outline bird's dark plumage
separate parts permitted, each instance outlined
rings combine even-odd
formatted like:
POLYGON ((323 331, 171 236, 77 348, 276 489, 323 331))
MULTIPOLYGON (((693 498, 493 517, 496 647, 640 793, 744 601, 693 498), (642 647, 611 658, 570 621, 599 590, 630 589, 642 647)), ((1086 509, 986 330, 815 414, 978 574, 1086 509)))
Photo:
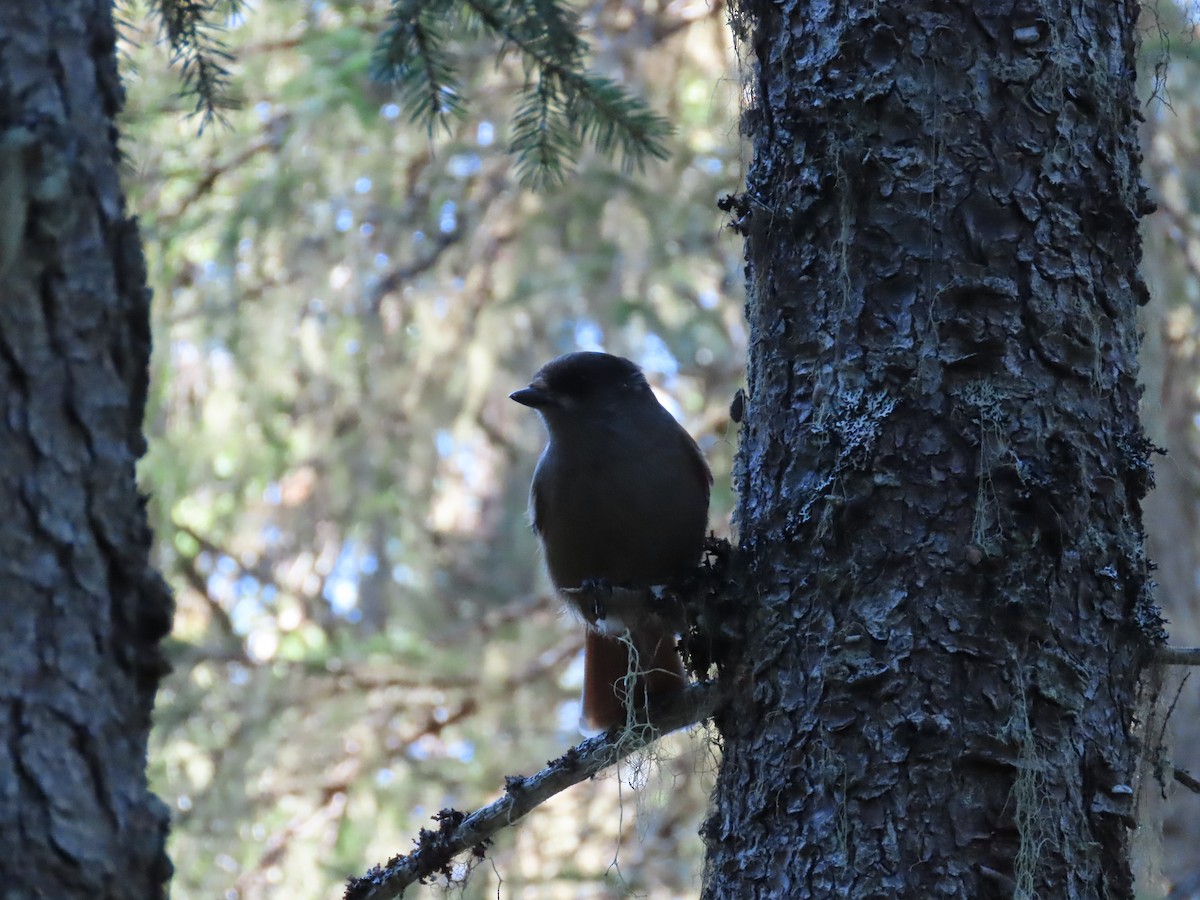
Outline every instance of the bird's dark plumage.
MULTIPOLYGON (((550 439, 539 460, 531 489, 531 518, 543 544, 549 575, 558 589, 576 588, 591 580, 640 587, 662 584, 688 572, 699 563, 706 529, 711 475, 697 444, 656 399, 640 369, 631 361, 604 353, 580 352, 557 358, 540 369, 527 388, 512 393, 511 398, 540 412, 550 439)), ((590 623, 586 646, 583 720, 592 729, 606 729, 625 720, 625 692, 620 684, 631 669, 627 647, 611 636, 624 631, 624 623, 597 621, 584 610, 578 611, 590 623)), ((631 637, 642 673, 642 689, 650 694, 682 689, 683 673, 672 635, 659 626, 631 622, 631 637)))

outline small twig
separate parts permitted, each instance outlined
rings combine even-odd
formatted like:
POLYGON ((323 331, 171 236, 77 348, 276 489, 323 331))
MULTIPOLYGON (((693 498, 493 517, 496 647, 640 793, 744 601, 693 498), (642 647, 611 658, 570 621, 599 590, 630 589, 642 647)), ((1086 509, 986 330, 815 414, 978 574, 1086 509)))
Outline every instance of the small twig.
POLYGON ((1185 648, 1181 647, 1158 647, 1155 652, 1156 660, 1164 664, 1171 665, 1200 666, 1200 647, 1185 648))
POLYGON ((432 242, 430 247, 423 257, 403 266, 393 268, 382 276, 370 291, 370 307, 373 313, 378 314, 384 299, 387 295, 400 289, 417 276, 431 269, 438 263, 445 251, 460 241, 464 233, 464 229, 461 225, 450 232, 440 232, 432 242))
POLYGON ((1177 767, 1173 769, 1173 776, 1175 781, 1194 793, 1200 794, 1200 779, 1198 779, 1186 770, 1177 767))
POLYGON ((652 713, 651 724, 631 729, 618 729, 584 741, 534 775, 526 778, 517 776, 506 779, 506 793, 500 799, 468 815, 445 809, 433 818, 440 822, 439 831, 422 830, 415 850, 408 855, 394 857, 384 866, 376 866, 363 877, 350 879, 343 900, 385 900, 399 897, 410 884, 448 870, 453 857, 469 850, 480 853, 497 832, 521 818, 546 800, 569 787, 592 777, 605 768, 642 749, 667 733, 704 721, 714 713, 721 696, 717 684, 710 682, 691 686, 652 713))
POLYGON ((542 612, 551 613, 555 607, 555 600, 550 594, 538 594, 527 596, 494 609, 481 616, 474 617, 466 623, 458 625, 442 633, 429 638, 430 643, 435 647, 455 646, 470 638, 488 638, 500 629, 514 622, 520 622, 529 619, 542 612))
POLYGON ((209 168, 192 187, 191 191, 172 209, 162 212, 158 217, 156 224, 160 234, 183 217, 193 205, 214 190, 219 179, 249 162, 260 153, 278 150, 281 141, 270 130, 267 136, 246 147, 231 158, 223 162, 213 163, 209 168))

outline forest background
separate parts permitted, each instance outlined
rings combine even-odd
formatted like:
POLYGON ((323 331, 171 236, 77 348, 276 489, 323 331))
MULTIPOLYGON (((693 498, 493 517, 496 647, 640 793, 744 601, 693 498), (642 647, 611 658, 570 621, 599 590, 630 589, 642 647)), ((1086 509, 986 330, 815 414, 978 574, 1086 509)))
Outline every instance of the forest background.
MULTIPOLYGON (((581 637, 550 596, 524 512, 527 484, 544 436, 532 415, 506 399, 543 361, 568 350, 602 348, 638 360, 666 403, 697 438, 715 472, 711 528, 729 537, 729 470, 737 436, 727 408, 741 381, 745 349, 741 244, 716 200, 740 189, 746 158, 738 136, 738 63, 721 2, 596 2, 582 9, 596 71, 632 88, 675 125, 669 159, 629 173, 588 151, 558 187, 535 194, 521 187, 507 143, 524 71, 489 45, 465 48, 470 106, 447 134, 412 125, 394 93, 372 82, 367 70, 387 13, 387 2, 264 0, 219 24, 231 60, 226 125, 199 126, 150 17, 129 9, 123 52, 129 103, 122 120, 131 208, 140 216, 155 295, 153 385, 146 425, 151 447, 140 471, 158 538, 158 561, 178 597, 170 678, 159 695, 151 753, 151 785, 171 805, 175 898, 336 897, 342 880, 406 848, 440 808, 476 808, 500 793, 505 775, 530 772, 574 742, 581 637)), ((1154 442, 1167 448, 1145 514, 1161 601, 1175 645, 1200 645, 1200 531, 1200 55, 1187 17, 1163 3, 1143 35, 1145 173, 1160 210, 1146 220, 1146 276, 1154 300, 1144 313, 1143 418, 1154 442)), ((716 764, 709 734, 674 737, 621 771, 573 788, 506 833, 454 897, 688 897, 697 894, 703 854, 697 831, 716 764)), ((1200 798, 1176 791, 1164 799, 1146 798, 1145 887, 1152 895, 1200 896, 1200 798)), ((1177 765, 1200 773, 1200 687, 1171 672, 1166 696, 1177 701, 1169 742, 1177 765)))

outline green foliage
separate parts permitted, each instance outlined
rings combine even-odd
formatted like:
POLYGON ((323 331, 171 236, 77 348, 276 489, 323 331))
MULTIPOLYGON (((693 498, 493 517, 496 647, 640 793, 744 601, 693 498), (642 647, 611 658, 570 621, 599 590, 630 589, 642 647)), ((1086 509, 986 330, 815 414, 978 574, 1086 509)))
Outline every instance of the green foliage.
MULTIPOLYGON (((395 0, 386 16, 386 26, 370 58, 370 69, 376 80, 395 86, 411 121, 424 125, 431 137, 438 128, 451 132, 453 121, 462 119, 468 107, 460 73, 463 45, 489 39, 500 54, 513 49, 520 55, 525 78, 520 90, 521 102, 514 116, 510 149, 518 157, 518 175, 525 184, 543 188, 562 182, 568 164, 577 159, 583 145, 590 144, 605 156, 619 155, 625 170, 642 170, 648 158, 666 159, 670 123, 611 79, 586 70, 587 47, 577 12, 555 0, 395 0)), ((229 68, 233 59, 222 36, 225 23, 243 20, 247 7, 243 0, 150 0, 150 9, 159 22, 182 80, 181 94, 192 100, 202 128, 213 120, 227 121, 227 112, 236 107, 229 68)))
POLYGON ((672 132, 669 123, 613 81, 585 69, 587 50, 577 12, 556 0, 432 0, 397 0, 373 58, 372 73, 381 81, 396 85, 412 120, 423 124, 431 131, 465 114, 466 106, 452 45, 481 35, 498 42, 501 52, 511 49, 520 53, 525 79, 520 89, 521 102, 514 119, 510 150, 517 155, 523 182, 542 188, 562 182, 567 164, 577 158, 582 144, 590 143, 604 155, 620 154, 626 169, 642 169, 647 158, 666 159, 668 152, 663 140, 672 132))
MULTIPOLYGON (((542 195, 515 189, 515 160, 506 150, 528 76, 515 52, 500 66, 482 44, 473 62, 460 52, 485 31, 477 22, 451 41, 463 95, 478 99, 448 121, 434 148, 366 71, 390 7, 382 0, 263 0, 223 31, 230 56, 228 91, 246 101, 227 113, 228 126, 198 136, 151 21, 136 19, 125 27, 128 105, 122 128, 131 206, 142 224, 155 299, 150 450, 140 472, 158 537, 156 559, 178 595, 172 678, 159 699, 151 757, 154 786, 174 809, 175 898, 335 896, 341 879, 401 850, 439 808, 482 805, 514 772, 530 772, 572 743, 579 634, 548 597, 525 511, 529 479, 543 437, 537 421, 506 397, 551 356, 595 342, 642 362, 704 448, 718 476, 711 524, 723 530, 731 501, 727 476, 733 445, 719 430, 742 365, 740 243, 723 230, 713 198, 736 187, 739 167, 732 107, 711 98, 729 63, 718 17, 672 32, 670 18, 615 27, 620 6, 599 13, 589 35, 608 72, 676 116, 686 94, 689 126, 670 162, 649 161, 646 181, 583 153, 577 177, 542 195), (648 47, 628 34, 676 33, 677 38, 648 47)), ((660 769, 671 784, 659 828, 631 810, 643 802, 611 777, 582 787, 499 842, 459 896, 518 896, 577 890, 662 898, 691 894, 699 864, 695 832, 705 796, 693 754, 660 769), (619 851, 621 876, 606 874, 619 851)))
MULTIPOLYGON (((497 144, 516 141, 521 113, 538 129, 569 113, 570 85, 547 93, 554 117, 528 101, 544 70, 465 2, 453 4, 442 30, 461 111, 442 119, 436 155, 426 135, 397 127, 396 111, 367 74, 380 26, 396 8, 383 0, 261 0, 242 14, 231 4, 157 0, 193 91, 181 105, 180 84, 143 17, 127 10, 123 49, 129 104, 121 124, 131 204, 143 227, 155 296, 150 451, 140 472, 158 534, 157 561, 178 595, 172 677, 158 699, 151 769, 155 788, 172 807, 176 900, 338 896, 340 879, 404 849, 440 807, 473 808, 496 794, 508 774, 531 771, 571 743, 573 631, 546 597, 523 504, 542 436, 535 421, 505 398, 550 356, 596 342, 645 364, 703 447, 716 472, 712 526, 722 532, 732 503, 728 472, 735 441, 724 425, 744 354, 740 242, 724 230, 713 199, 738 187, 737 82, 721 14, 686 23, 671 16, 676 4, 595 4, 588 37, 601 69, 680 123, 671 160, 646 159, 646 179, 596 164, 572 121, 555 140, 579 153, 578 176, 537 197, 512 190, 513 161, 497 144), (229 121, 197 138, 191 109, 229 121), (330 598, 349 585, 355 603, 338 606, 330 598), (511 52, 497 65, 496 41, 511 52)), ((507 833, 455 897, 643 896, 652 900, 696 894, 706 763, 689 749, 656 770, 666 796, 658 810, 611 777, 581 786, 507 833)), ((1147 159, 1164 213, 1148 221, 1148 278, 1181 312, 1199 303, 1194 257, 1200 145, 1189 39, 1174 41, 1173 112, 1151 103, 1147 159)), ((1200 316, 1172 324, 1172 381, 1146 394, 1191 429, 1200 316)), ((1171 801, 1174 834, 1192 848, 1200 814, 1180 792, 1171 801)), ((1176 747, 1200 747, 1199 714, 1183 700, 1174 718, 1176 747)), ((1195 855, 1172 849, 1167 855, 1179 876, 1195 855)), ((1188 612, 1173 614, 1179 644, 1200 643, 1180 630, 1188 612)), ((430 886, 413 896, 445 896, 430 886)))
POLYGON ((229 89, 231 56, 221 35, 223 28, 214 21, 220 15, 230 19, 243 16, 247 5, 241 0, 150 0, 151 11, 157 18, 170 47, 172 65, 178 65, 182 82, 181 95, 194 99, 194 113, 200 116, 202 128, 213 120, 224 120, 225 113, 234 106, 229 89))
POLYGON ((394 84, 399 91, 402 102, 409 110, 412 121, 426 124, 431 131, 436 124, 444 124, 448 116, 461 117, 465 111, 455 70, 453 57, 447 49, 448 33, 447 23, 454 4, 448 0, 399 0, 388 16, 388 24, 381 38, 372 61, 372 74, 380 81, 394 84))

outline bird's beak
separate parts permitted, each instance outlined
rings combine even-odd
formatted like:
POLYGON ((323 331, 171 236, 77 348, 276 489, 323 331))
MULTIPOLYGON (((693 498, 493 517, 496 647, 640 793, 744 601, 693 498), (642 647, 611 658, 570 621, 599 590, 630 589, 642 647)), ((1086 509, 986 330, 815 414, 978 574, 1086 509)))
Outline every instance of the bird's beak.
POLYGON ((508 395, 510 399, 525 406, 537 409, 555 404, 554 395, 543 386, 535 383, 527 387, 516 391, 508 395))

